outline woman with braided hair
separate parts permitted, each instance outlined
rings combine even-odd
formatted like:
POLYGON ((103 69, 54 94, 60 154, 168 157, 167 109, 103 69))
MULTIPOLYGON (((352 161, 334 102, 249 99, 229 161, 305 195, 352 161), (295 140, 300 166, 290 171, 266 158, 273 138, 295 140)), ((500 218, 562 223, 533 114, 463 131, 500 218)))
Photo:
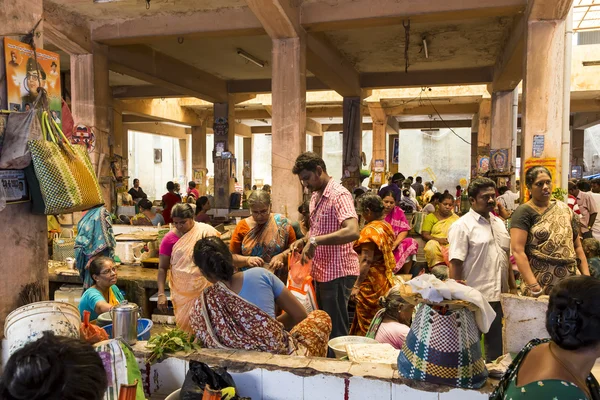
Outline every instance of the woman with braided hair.
POLYGON ((218 237, 208 237, 198 241, 194 248, 194 261, 201 274, 213 285, 204 289, 191 312, 191 325, 202 346, 208 348, 261 351, 276 354, 325 357, 327 353, 327 345, 332 328, 330 316, 322 310, 316 310, 307 315, 305 308, 273 273, 264 268, 253 268, 243 271, 235 271, 233 257, 226 244, 218 237), (284 312, 276 316, 276 306, 284 312))
POLYGON ((546 327, 551 339, 535 339, 528 343, 513 361, 490 399, 534 399, 545 400, 582 399, 595 400, 600 399, 599 384, 591 373, 592 368, 600 353, 600 280, 589 276, 574 276, 560 281, 552 290, 546 316, 546 327))

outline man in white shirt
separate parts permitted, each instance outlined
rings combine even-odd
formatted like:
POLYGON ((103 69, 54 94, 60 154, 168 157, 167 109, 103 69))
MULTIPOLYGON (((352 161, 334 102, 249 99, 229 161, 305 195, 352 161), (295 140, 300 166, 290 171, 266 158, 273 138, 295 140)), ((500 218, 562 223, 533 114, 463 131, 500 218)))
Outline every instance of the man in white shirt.
POLYGON ((515 287, 514 280, 509 264, 510 237, 502 220, 491 213, 496 205, 495 184, 490 178, 476 178, 469 184, 468 193, 471 209, 451 226, 448 234, 450 267, 449 272, 450 278, 465 281, 467 285, 480 291, 485 299, 490 303, 497 315, 484 339, 486 347, 486 359, 491 361, 502 355, 502 322, 503 314, 500 302, 500 294, 509 291, 509 287, 515 287))

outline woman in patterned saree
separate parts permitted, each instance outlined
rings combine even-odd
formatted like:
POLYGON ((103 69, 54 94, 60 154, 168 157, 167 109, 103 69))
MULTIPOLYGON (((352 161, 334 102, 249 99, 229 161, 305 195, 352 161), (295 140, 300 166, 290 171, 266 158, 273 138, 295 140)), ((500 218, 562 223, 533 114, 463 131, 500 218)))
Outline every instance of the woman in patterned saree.
POLYGON ((195 243, 202 238, 209 236, 219 236, 218 231, 209 225, 194 221, 194 211, 189 204, 179 203, 174 206, 171 212, 174 229, 165 235, 160 245, 159 255, 158 286, 158 307, 162 312, 167 312, 167 299, 165 293, 165 284, 168 272, 169 277, 169 287, 177 326, 187 332, 192 333, 189 318, 194 303, 200 294, 209 284, 195 266, 193 260, 193 251, 195 243))
POLYGON ((203 347, 221 349, 262 351, 276 354, 326 357, 327 345, 332 326, 330 317, 321 309, 308 314, 303 306, 275 275, 263 268, 253 268, 235 273, 232 255, 225 244, 217 237, 208 237, 197 242, 194 249, 194 260, 202 275, 213 285, 205 289, 195 303, 190 319, 195 334, 203 347), (275 312, 276 305, 285 312, 276 317, 275 312))
POLYGON ((531 194, 531 199, 518 207, 512 215, 510 232, 511 236, 511 249, 522 277, 521 290, 524 295, 528 296, 537 297, 543 294, 549 295, 553 287, 564 278, 576 275, 577 259, 580 260, 579 269, 582 275, 589 275, 588 264, 580 241, 577 217, 566 203, 552 199, 552 177, 550 172, 546 167, 537 166, 529 169, 526 173, 526 185, 531 194))
POLYGON ((383 193, 384 214, 385 220, 391 225, 394 231, 395 239, 392 247, 396 265, 393 272, 396 273, 409 273, 413 261, 408 258, 416 255, 418 248, 418 243, 412 238, 407 237, 411 227, 406 218, 403 210, 395 204, 393 192, 383 193))
POLYGON ((356 304, 355 316, 350 329, 350 335, 365 336, 374 317, 380 308, 379 303, 379 298, 385 295, 393 285, 393 271, 396 265, 392 249, 396 236, 390 224, 383 220, 384 205, 380 197, 373 194, 362 195, 360 202, 360 207, 365 224, 357 241, 354 246, 360 257, 360 273, 351 293, 351 298, 355 300, 356 304))
POLYGON ((293 227, 283 215, 271 213, 271 199, 269 193, 263 190, 252 192, 247 200, 252 215, 237 224, 230 242, 230 249, 233 255, 234 265, 242 270, 253 267, 260 267, 269 263, 271 271, 279 271, 284 265, 290 244, 297 240, 293 227))

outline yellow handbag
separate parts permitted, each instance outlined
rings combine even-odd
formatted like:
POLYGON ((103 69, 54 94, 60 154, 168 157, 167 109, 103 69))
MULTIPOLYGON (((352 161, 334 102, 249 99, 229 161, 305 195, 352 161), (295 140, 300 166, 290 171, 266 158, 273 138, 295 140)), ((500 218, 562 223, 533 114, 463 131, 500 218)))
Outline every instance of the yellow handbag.
POLYGON ((44 214, 53 215, 86 210, 104 204, 100 188, 86 149, 79 145, 72 145, 65 136, 56 122, 44 111, 41 115, 42 134, 43 138, 39 140, 30 140, 28 144, 32 157, 35 174, 39 182, 40 189, 44 203, 44 214))

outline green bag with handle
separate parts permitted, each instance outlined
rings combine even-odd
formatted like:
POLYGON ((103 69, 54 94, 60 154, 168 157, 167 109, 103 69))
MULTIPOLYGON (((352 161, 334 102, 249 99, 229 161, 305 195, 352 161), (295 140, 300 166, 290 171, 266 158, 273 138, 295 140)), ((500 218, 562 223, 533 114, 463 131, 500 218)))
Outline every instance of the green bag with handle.
POLYGON ((56 122, 49 117, 45 110, 41 115, 42 139, 29 141, 28 146, 31 153, 35 174, 39 182, 40 189, 44 204, 44 214, 51 215, 87 210, 105 203, 92 165, 86 150, 83 146, 71 144, 65 136, 56 122))

